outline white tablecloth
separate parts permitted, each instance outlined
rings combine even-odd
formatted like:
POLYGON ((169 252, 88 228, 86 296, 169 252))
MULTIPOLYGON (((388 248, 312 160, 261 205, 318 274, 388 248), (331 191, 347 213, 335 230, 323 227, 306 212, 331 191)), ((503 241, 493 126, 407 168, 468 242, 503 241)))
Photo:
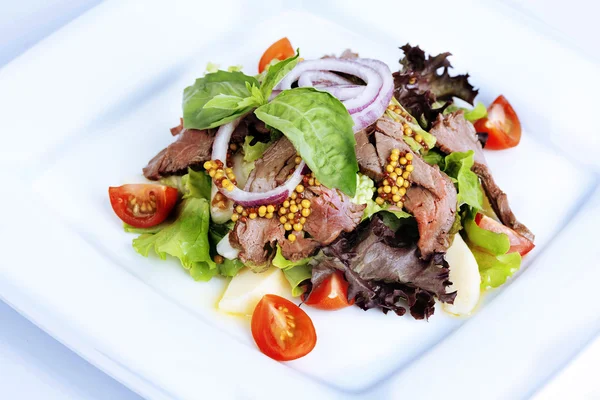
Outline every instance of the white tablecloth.
MULTIPOLYGON (((94 367, 21 316, 6 304, 0 301, 0 399, 57 399, 140 400, 139 396, 94 367)), ((0 0, 0 68, 46 36, 98 3, 101 0, 0 0)), ((596 42, 600 35, 600 25, 596 20, 600 10, 598 3, 588 0, 572 0, 568 2, 557 0, 502 0, 506 5, 514 10, 516 16, 528 15, 544 28, 550 27, 554 38, 576 48, 587 57, 600 63, 600 45, 596 42)), ((535 399, 600 399, 600 380, 596 377, 600 367, 600 337, 588 345, 571 363, 536 394, 535 399)), ((576 71, 564 71, 572 75, 576 71)))

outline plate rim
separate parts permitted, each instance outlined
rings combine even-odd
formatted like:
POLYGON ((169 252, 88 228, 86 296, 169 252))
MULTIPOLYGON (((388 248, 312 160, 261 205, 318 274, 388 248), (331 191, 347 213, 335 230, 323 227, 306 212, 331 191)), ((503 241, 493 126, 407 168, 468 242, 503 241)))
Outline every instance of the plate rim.
MULTIPOLYGON (((147 381, 133 371, 128 371, 112 359, 90 346, 86 346, 83 342, 79 344, 75 337, 69 337, 69 332, 58 328, 60 324, 58 319, 54 316, 54 324, 44 315, 35 312, 35 305, 27 304, 30 308, 22 306, 28 302, 23 294, 11 286, 9 282, 0 281, 0 298, 33 323, 85 359, 114 378, 142 395, 154 398, 164 397, 164 393, 152 383, 147 381)), ((310 9, 295 9, 282 11, 287 12, 304 12, 315 15, 310 9)), ((369 388, 357 393, 366 395, 373 388, 369 388)), ((84 15, 94 12, 94 8, 74 20, 78 20, 84 15)), ((27 52, 44 45, 43 41, 27 52)), ((596 182, 590 191, 594 191, 598 188, 596 182)), ((399 371, 395 370, 390 374, 398 375, 399 371)), ((463 327, 459 327, 452 333, 455 334, 463 327)), ((316 14, 320 19, 325 17, 316 14)), ((277 15, 281 10, 270 16, 277 15)), ((114 6, 115 2, 108 2, 114 6)), ((338 25, 338 21, 333 21, 338 25)), ((347 396, 346 392, 341 392, 347 396)), ((594 171, 590 171, 595 175, 594 171)))

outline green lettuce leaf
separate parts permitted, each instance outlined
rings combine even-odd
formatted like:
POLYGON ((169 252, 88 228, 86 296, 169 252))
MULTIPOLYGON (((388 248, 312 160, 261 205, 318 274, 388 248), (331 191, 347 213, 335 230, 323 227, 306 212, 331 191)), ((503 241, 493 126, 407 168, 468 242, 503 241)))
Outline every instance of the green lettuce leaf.
POLYGON ((270 96, 274 87, 297 65, 299 56, 299 48, 295 56, 282 61, 277 62, 276 64, 270 65, 265 76, 264 80, 262 81, 261 88, 262 95, 264 99, 268 99, 270 96))
POLYGON ((181 203, 177 218, 174 222, 155 233, 146 233, 133 240, 133 248, 146 258, 152 249, 163 261, 168 255, 178 258, 183 266, 195 280, 209 280, 218 273, 218 269, 211 257, 208 237, 210 214, 208 200, 194 197, 189 197, 181 203))
MULTIPOLYGON (((421 126, 417 121, 398 101, 395 97, 392 97, 392 103, 406 113, 407 117, 393 113, 389 109, 385 113, 391 118, 403 124, 407 124, 411 128, 415 135, 418 134, 422 136, 423 140, 429 149, 433 149, 437 141, 436 137, 425 130, 421 126)), ((415 140, 413 136, 408 136, 404 135, 403 138, 405 141, 414 152, 424 153, 423 146, 415 140)))
POLYGON ((299 285, 303 282, 310 279, 312 275, 312 271, 311 267, 306 264, 302 265, 299 265, 283 270, 284 275, 290 284, 292 288, 292 296, 296 297, 301 296, 305 292, 305 288, 299 285))
POLYGON ((214 73, 218 71, 219 69, 219 64, 217 64, 212 62, 208 62, 206 66, 205 73, 205 74, 210 73, 214 73))
MULTIPOLYGON (((210 253, 213 258, 217 254, 216 247, 226 234, 230 232, 234 225, 233 220, 225 224, 216 224, 211 221, 209 228, 210 253)), ((220 275, 226 277, 231 277, 236 276, 239 271, 245 266, 238 258, 232 260, 224 258, 223 263, 217 265, 220 275)))
MULTIPOLYGON (((193 86, 185 87, 183 98, 183 117, 185 128, 202 129, 213 128, 231 121, 248 112, 253 108, 251 106, 241 107, 236 106, 232 108, 206 108, 205 105, 218 96, 221 99, 225 96, 234 96, 241 99, 245 99, 252 96, 251 90, 248 89, 248 85, 258 87, 258 82, 255 78, 236 71, 232 72, 224 71, 219 71, 207 74, 202 78, 197 79, 193 86)), ((224 107, 224 100, 216 100, 220 107, 224 107)))
POLYGON ((510 247, 510 241, 506 234, 492 232, 481 228, 475 223, 474 218, 475 212, 471 211, 464 220, 464 231, 466 235, 466 241, 474 256, 478 264, 480 273, 482 280, 481 286, 482 290, 492 287, 493 288, 500 286, 520 268, 521 258, 519 252, 507 253, 510 247))
POLYGON ((237 275, 242 268, 244 268, 244 264, 238 259, 231 260, 224 258, 224 262, 222 264, 218 264, 218 268, 220 276, 229 277, 233 277, 237 275))
POLYGON ((182 177, 182 185, 185 189, 183 199, 191 197, 202 198, 209 200, 211 196, 211 189, 212 181, 209 175, 202 171, 195 171, 188 167, 188 173, 182 177))
POLYGON ((295 262, 286 259, 282 254, 280 246, 278 244, 277 246, 276 254, 272 261, 272 265, 283 270, 285 276, 292 288, 292 295, 295 297, 299 296, 304 292, 304 288, 298 286, 304 281, 311 278, 311 273, 312 269, 307 264, 315 257, 309 257, 295 262))
POLYGON ((430 149, 426 154, 422 155, 423 160, 429 164, 432 165, 438 165, 442 170, 444 167, 444 160, 445 156, 440 152, 436 149, 430 149))
POLYGON ((358 170, 358 166, 354 149, 355 145, 355 140, 352 128, 353 121, 344 105, 337 99, 328 93, 319 91, 313 88, 296 88, 282 92, 270 102, 258 108, 255 112, 258 118, 267 124, 279 130, 289 139, 315 175, 326 187, 338 189, 352 197, 356 190, 356 174, 358 170))
POLYGON ((443 169, 446 174, 456 181, 458 188, 457 202, 459 207, 466 203, 471 207, 479 210, 483 208, 483 196, 478 177, 471 169, 474 163, 474 152, 470 150, 467 152, 455 152, 445 157, 445 166, 443 169))
POLYGON ((195 171, 188 167, 188 174, 181 176, 169 176, 160 180, 161 184, 177 189, 184 199, 190 197, 210 199, 211 187, 212 184, 211 179, 204 171, 195 171))
POLYGON ((309 257, 296 261, 291 261, 285 258, 282 253, 281 249, 279 245, 277 247, 276 254, 272 261, 272 265, 278 268, 283 269, 287 269, 295 266, 307 264, 314 257, 309 257))
POLYGON ((477 102, 474 108, 470 109, 457 106, 453 104, 448 107, 444 110, 444 114, 449 114, 458 110, 463 110, 465 119, 471 122, 474 122, 480 119, 487 117, 487 110, 485 106, 482 102, 477 102))
POLYGON ((160 224, 152 227, 144 228, 140 228, 134 227, 126 223, 123 223, 123 227, 125 232, 131 233, 142 234, 151 234, 159 232, 161 230, 168 225, 169 222, 164 222, 160 224))
POLYGON ((245 137, 242 147, 244 154, 243 160, 246 162, 253 162, 261 158, 263 154, 266 150, 273 142, 262 143, 264 142, 258 142, 253 145, 250 144, 255 137, 249 135, 245 137))
POLYGON ((473 109, 464 111, 464 118, 471 122, 474 122, 480 119, 487 117, 487 110, 483 103, 481 102, 477 102, 477 103, 473 109))
POLYGON ((184 185, 182 183, 182 176, 175 175, 171 175, 171 176, 161 178, 159 182, 164 185, 167 186, 172 187, 176 189, 183 195, 185 191, 184 185))
POLYGON ((480 248, 495 256, 506 254, 510 248, 510 242, 508 236, 505 234, 492 232, 479 227, 474 220, 472 216, 468 216, 463 222, 464 229, 469 241, 471 244, 480 248))
POLYGON ((481 277, 481 288, 484 289, 498 287, 505 283, 507 279, 515 273, 520 268, 521 260, 521 255, 517 252, 509 253, 495 256, 488 253, 477 248, 471 249, 471 250, 477 262, 481 277))

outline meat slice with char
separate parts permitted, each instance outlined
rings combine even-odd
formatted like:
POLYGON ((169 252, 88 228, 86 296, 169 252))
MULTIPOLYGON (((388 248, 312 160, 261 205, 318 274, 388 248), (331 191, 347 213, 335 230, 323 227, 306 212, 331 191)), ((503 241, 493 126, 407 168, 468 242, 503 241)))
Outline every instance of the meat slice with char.
POLYGON ((321 246, 321 244, 316 240, 312 238, 304 237, 303 233, 301 233, 294 242, 285 239, 280 242, 281 249, 283 257, 289 260, 295 262, 314 255, 321 246))
MULTIPOLYGON (((188 167, 193 167, 200 166, 206 161, 211 160, 213 142, 216 134, 216 129, 206 130, 184 129, 182 118, 178 126, 171 128, 171 134, 176 137, 176 140, 150 160, 148 164, 143 170, 144 176, 151 180, 156 180, 167 176, 186 173, 188 167)), ((232 134, 231 141, 235 143, 242 143, 247 135, 264 137, 269 134, 269 130, 262 121, 258 120, 254 114, 250 112, 238 125, 232 134)))
POLYGON ((465 152, 470 150, 474 151, 474 163, 472 170, 480 177, 482 185, 495 212, 503 224, 514 230, 518 233, 532 241, 534 240, 534 235, 528 228, 517 220, 509 205, 507 196, 499 187, 495 181, 487 164, 481 144, 477 138, 476 132, 474 126, 468 121, 464 117, 463 111, 458 111, 445 116, 439 115, 437 119, 433 124, 430 133, 436 137, 437 141, 437 145, 444 153, 449 154, 453 152, 465 152))
POLYGON ((214 140, 214 131, 209 130, 179 129, 181 127, 176 127, 171 130, 177 139, 166 148, 161 151, 153 158, 149 162, 147 166, 143 169, 143 173, 146 178, 152 180, 157 180, 163 177, 172 175, 185 173, 188 167, 199 166, 211 159, 212 147, 214 140))
POLYGON ((311 214, 304 226, 304 230, 323 246, 329 244, 339 236, 341 232, 350 232, 361 222, 363 211, 367 205, 358 205, 351 202, 349 197, 345 194, 336 189, 330 189, 323 186, 312 186, 305 189, 305 197, 311 201, 311 214))
MULTIPOLYGON (((243 262, 258 265, 267 264, 274 252, 276 242, 280 244, 283 256, 293 262, 312 255, 322 246, 329 244, 338 237, 341 232, 353 230, 360 222, 365 205, 352 204, 349 197, 337 190, 319 186, 307 186, 302 195, 311 201, 311 214, 304 225, 304 232, 310 236, 299 234, 295 242, 291 242, 285 238, 285 233, 279 220, 275 218, 268 220, 261 218, 242 220, 237 221, 230 239, 231 245, 240 250, 240 258, 243 262)), ((255 162, 255 168, 251 173, 244 189, 253 192, 265 192, 283 184, 295 165, 296 151, 287 138, 283 137, 266 150, 262 158, 255 162)))
MULTIPOLYGON (((274 254, 276 248, 275 246, 278 241, 283 241, 285 237, 285 230, 277 218, 268 219, 264 218, 256 218, 243 221, 238 219, 230 236, 230 242, 233 247, 240 250, 239 257, 244 263, 253 266, 266 266, 274 254)), ((296 151, 287 138, 282 137, 267 149, 261 158, 255 162, 255 168, 250 175, 244 189, 251 192, 265 192, 273 189, 284 181, 276 179, 279 175, 286 175, 293 168, 296 151)))
POLYGON ((417 244, 421 252, 421 256, 426 259, 436 253, 444 253, 451 244, 450 232, 456 217, 457 193, 453 183, 447 175, 440 171, 438 167, 427 164, 418 154, 413 152, 402 138, 403 132, 402 125, 388 119, 381 119, 376 122, 375 143, 381 165, 385 165, 392 149, 397 148, 403 153, 412 153, 414 170, 411 174, 412 185, 407 190, 404 206, 416 219, 420 237, 417 244))
POLYGON ((330 189, 323 186, 310 186, 304 189, 304 198, 311 200, 311 213, 304 226, 304 232, 311 236, 305 238, 302 233, 293 243, 286 239, 281 245, 283 257, 295 261, 314 255, 320 247, 330 244, 343 232, 351 232, 361 222, 363 211, 366 206, 352 203, 347 195, 335 189, 330 189))
POLYGON ((358 164, 361 172, 376 181, 383 179, 383 170, 378 158, 378 156, 374 145, 369 140, 369 133, 365 130, 360 130, 355 135, 356 144, 355 149, 358 164))
POLYGON ((265 192, 275 188, 285 182, 289 173, 295 166, 295 161, 296 151, 291 142, 283 136, 266 150, 261 158, 255 161, 255 167, 250 174, 244 189, 253 192, 265 192))

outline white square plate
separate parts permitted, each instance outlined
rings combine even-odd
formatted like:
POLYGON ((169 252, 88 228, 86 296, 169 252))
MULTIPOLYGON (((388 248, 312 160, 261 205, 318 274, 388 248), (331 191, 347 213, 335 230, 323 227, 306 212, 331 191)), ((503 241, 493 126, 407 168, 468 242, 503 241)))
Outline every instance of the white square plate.
MULTIPOLYGON (((0 71, 0 131, 5 144, 0 150, 0 165, 20 171, 7 179, 13 188, 0 201, 11 208, 0 227, 5 259, 0 266, 0 296, 70 347, 138 392, 153 398, 195 398, 210 394, 219 398, 324 397, 415 395, 426 398, 436 395, 503 397, 530 393, 599 330, 600 307, 593 297, 600 273, 594 227, 599 223, 598 162, 593 160, 599 139, 580 118, 594 113, 593 103, 585 88, 563 82, 565 66, 551 61, 569 59, 569 70, 594 79, 597 67, 492 9, 469 3, 411 6, 403 18, 393 3, 363 18, 356 3, 330 2, 314 10, 290 10, 276 2, 256 9, 231 0, 209 6, 166 3, 143 7, 131 1, 103 3, 0 71), (508 194, 516 214, 536 235, 536 250, 524 260, 524 273, 488 297, 471 320, 448 317, 438 310, 428 323, 354 308, 330 314, 308 309, 319 335, 318 345, 308 357, 283 365, 261 355, 252 342, 248 321, 219 314, 214 306, 227 281, 217 278, 208 283, 195 282, 172 260, 143 259, 130 248, 131 235, 124 233, 107 200, 107 187, 141 179, 141 167, 172 139, 167 129, 178 123, 182 90, 203 72, 208 60, 223 66, 241 64, 252 74, 262 49, 281 36, 288 36, 307 59, 352 48, 363 56, 382 59, 394 70, 401 55, 397 47, 409 41, 432 53, 450 50, 457 72, 469 71, 486 104, 503 92, 519 112, 524 128, 524 139, 516 149, 486 154, 497 180, 508 194), (335 23, 325 15, 339 15, 335 23), (509 33, 494 34, 503 26, 509 33), (416 18, 428 14, 427 23, 416 18)), ((598 93, 597 79, 589 83, 589 93, 598 93)))

